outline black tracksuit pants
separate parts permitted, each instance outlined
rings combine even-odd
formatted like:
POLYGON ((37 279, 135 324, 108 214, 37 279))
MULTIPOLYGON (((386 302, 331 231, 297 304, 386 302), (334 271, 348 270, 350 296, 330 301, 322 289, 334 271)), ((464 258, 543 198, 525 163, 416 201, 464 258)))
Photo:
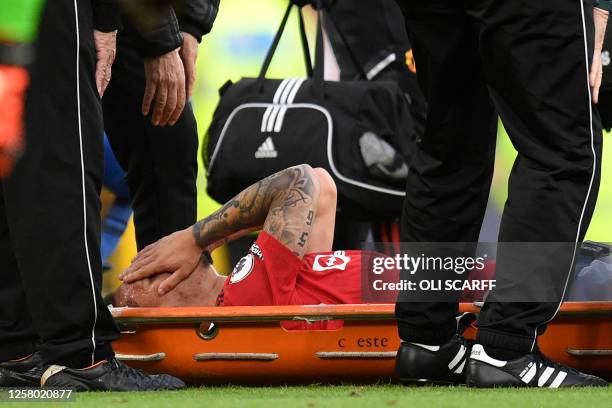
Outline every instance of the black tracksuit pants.
POLYGON ((101 297, 100 220, 100 192, 103 167, 102 126, 101 106, 94 81, 95 63, 91 5, 89 1, 57 0, 47 1, 42 18, 36 52, 37 58, 31 69, 31 81, 26 108, 26 151, 11 177, 0 184, 0 361, 21 357, 39 348, 46 362, 76 367, 82 367, 113 354, 109 342, 119 334, 101 297))
POLYGON ((133 29, 124 22, 126 30, 119 34, 116 59, 113 68, 112 78, 103 99, 105 129, 114 153, 125 172, 134 214, 137 244, 139 250, 165 236, 178 230, 186 228, 195 223, 197 215, 197 191, 196 187, 198 138, 196 121, 190 104, 186 106, 175 126, 152 126, 150 116, 144 117, 140 111, 145 88, 144 61, 139 55, 131 36, 133 29))
MULTIPOLYGON (((498 112, 518 154, 509 181, 509 197, 504 207, 499 242, 567 242, 572 250, 550 261, 549 268, 563 272, 565 282, 573 267, 576 243, 583 239, 592 215, 598 191, 602 137, 599 117, 591 101, 588 79, 593 43, 592 0, 553 0, 545 2, 529 0, 397 0, 403 10, 414 52, 419 80, 429 104, 425 136, 419 145, 409 177, 402 224, 402 240, 408 242, 477 242, 486 206, 493 173, 498 112)), ((527 352, 533 349, 537 337, 557 312, 562 295, 557 302, 534 302, 498 303, 491 296, 480 313, 478 341, 486 346, 505 348, 519 352, 527 352)), ((401 339, 434 345, 445 343, 456 330, 457 303, 398 303, 396 309, 401 339)))

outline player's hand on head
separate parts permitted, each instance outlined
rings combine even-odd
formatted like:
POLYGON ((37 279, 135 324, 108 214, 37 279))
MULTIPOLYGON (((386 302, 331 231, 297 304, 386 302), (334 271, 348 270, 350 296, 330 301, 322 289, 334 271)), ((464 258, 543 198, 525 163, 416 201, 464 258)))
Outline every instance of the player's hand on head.
POLYGON ((130 267, 118 277, 125 283, 130 283, 162 273, 170 273, 171 275, 160 284, 158 291, 160 295, 167 293, 190 275, 196 268, 201 258, 202 250, 196 243, 190 229, 186 229, 174 233, 163 238, 155 243, 148 246, 144 249, 134 258, 130 267))

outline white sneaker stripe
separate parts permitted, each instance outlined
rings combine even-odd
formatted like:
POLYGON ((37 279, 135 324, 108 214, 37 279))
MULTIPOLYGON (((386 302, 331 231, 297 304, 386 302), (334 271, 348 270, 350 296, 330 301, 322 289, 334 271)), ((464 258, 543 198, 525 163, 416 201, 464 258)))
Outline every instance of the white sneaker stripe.
POLYGON ((451 361, 448 365, 448 368, 452 370, 461 360, 464 356, 466 352, 466 348, 463 344, 461 346, 455 357, 451 361))
POLYGON ((464 359, 462 363, 454 372, 454 373, 458 374, 462 373, 466 363, 467 359, 464 359))
POLYGON ((522 381, 527 384, 535 377, 537 370, 537 364, 533 364, 528 371, 522 378, 522 381))
POLYGON ((544 385, 549 378, 552 374, 554 372, 554 368, 550 367, 547 367, 539 378, 538 381, 538 386, 540 387, 544 386, 544 385))
POLYGON ((549 388, 558 388, 561 384, 567 375, 567 373, 563 371, 562 371, 558 373, 554 380, 550 385, 549 388))

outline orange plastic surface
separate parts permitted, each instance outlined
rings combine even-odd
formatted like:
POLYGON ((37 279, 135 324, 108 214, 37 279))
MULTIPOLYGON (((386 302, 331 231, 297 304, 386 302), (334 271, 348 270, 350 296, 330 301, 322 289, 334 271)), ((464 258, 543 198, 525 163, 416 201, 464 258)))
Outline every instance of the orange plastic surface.
MULTIPOLYGON (((151 372, 165 372, 173 374, 193 384, 231 383, 246 384, 310 383, 315 382, 368 382, 392 378, 395 352, 400 345, 393 313, 394 305, 324 305, 316 306, 157 308, 114 309, 113 313, 125 332, 114 344, 116 352, 124 357, 152 359, 157 361, 131 361, 127 363, 151 372), (343 329, 331 331, 286 331, 280 325, 280 321, 295 320, 344 319, 343 329), (199 335, 200 327, 208 328, 210 321, 214 321, 218 329, 214 338, 206 340, 199 335)), ((566 303, 539 342, 541 348, 551 358, 582 370, 612 379, 612 302, 566 303)), ((478 312, 473 305, 463 304, 460 310, 478 312)), ((466 335, 473 338, 476 329, 470 328, 466 335)))

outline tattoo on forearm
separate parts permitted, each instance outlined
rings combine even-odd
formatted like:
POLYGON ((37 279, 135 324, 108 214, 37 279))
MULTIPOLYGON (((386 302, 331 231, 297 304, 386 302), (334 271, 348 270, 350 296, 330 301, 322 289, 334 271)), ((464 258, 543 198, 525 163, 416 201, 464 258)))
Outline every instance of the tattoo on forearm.
POLYGON ((308 232, 302 232, 302 233, 299 239, 298 244, 300 247, 304 247, 307 241, 309 235, 308 232))
POLYGON ((297 166, 282 171, 264 179, 246 189, 239 194, 214 213, 193 225, 193 234, 197 244, 203 248, 223 240, 235 233, 244 229, 263 226, 264 230, 275 237, 298 256, 303 256, 307 248, 307 240, 315 219, 315 208, 318 188, 313 171, 306 166, 297 166))
POLYGON ((314 220, 314 216, 315 214, 313 210, 310 210, 308 213, 306 223, 306 225, 311 226, 313 225, 314 220))

